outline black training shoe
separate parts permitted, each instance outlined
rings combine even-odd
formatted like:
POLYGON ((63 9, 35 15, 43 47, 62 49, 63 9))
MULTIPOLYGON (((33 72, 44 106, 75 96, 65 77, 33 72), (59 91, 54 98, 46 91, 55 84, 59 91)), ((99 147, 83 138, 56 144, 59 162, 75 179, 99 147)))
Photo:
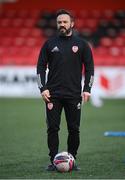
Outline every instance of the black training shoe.
POLYGON ((48 165, 49 166, 45 169, 48 171, 56 171, 56 167, 52 164, 48 165))
POLYGON ((75 163, 72 170, 75 171, 80 171, 81 169, 82 168, 78 167, 75 163))

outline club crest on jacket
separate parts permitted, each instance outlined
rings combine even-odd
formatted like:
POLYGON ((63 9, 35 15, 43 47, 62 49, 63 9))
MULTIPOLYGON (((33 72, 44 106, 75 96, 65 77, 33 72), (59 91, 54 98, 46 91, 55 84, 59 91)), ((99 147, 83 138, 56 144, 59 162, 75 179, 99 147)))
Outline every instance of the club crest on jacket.
POLYGON ((53 106, 53 103, 48 103, 47 106, 49 110, 52 110, 53 106))
POLYGON ((72 50, 75 54, 78 50, 78 46, 72 46, 72 50))

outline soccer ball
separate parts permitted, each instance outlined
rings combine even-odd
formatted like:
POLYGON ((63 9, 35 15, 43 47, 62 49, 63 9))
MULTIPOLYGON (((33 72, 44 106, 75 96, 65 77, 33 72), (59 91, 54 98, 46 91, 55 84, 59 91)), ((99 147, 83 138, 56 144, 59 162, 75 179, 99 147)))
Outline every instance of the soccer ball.
POLYGON ((58 153, 54 158, 53 163, 57 170, 57 171, 62 172, 67 172, 71 171, 75 163, 75 159, 74 158, 70 153, 66 152, 60 152, 62 153, 58 153))

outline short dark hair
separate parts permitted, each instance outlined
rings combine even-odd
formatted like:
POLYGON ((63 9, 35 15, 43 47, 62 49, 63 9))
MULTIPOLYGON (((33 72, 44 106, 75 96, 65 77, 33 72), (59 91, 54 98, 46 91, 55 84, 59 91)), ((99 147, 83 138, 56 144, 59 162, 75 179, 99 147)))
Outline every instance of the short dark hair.
POLYGON ((58 10, 56 14, 56 18, 60 15, 65 14, 69 15, 72 21, 74 21, 74 18, 72 14, 68 11, 64 9, 59 9, 61 10, 58 10))

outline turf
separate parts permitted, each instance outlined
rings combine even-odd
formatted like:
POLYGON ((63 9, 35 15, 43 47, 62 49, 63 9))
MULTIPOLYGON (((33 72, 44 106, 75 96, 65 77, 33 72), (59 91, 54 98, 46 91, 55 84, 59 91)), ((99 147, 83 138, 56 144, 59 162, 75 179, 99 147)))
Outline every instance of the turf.
MULTIPOLYGON (((49 162, 48 154, 48 150, 46 142, 46 125, 44 109, 44 104, 41 99, 15 99, 1 98, 0 101, 0 178, 5 179, 12 178, 10 179, 28 178, 35 179, 33 178, 42 179, 95 179, 99 179, 103 178, 106 179, 110 179, 114 178, 121 179, 125 177, 125 137, 104 137, 103 135, 105 131, 125 131, 125 100, 105 100, 103 108, 95 108, 89 103, 82 107, 81 132, 81 142, 78 153, 77 160, 78 165, 81 167, 81 171, 77 172, 64 173, 52 172, 46 172, 45 168, 49 162)), ((67 131, 64 113, 63 113, 62 117, 60 135, 60 147, 59 151, 66 150, 66 143, 67 131)))

